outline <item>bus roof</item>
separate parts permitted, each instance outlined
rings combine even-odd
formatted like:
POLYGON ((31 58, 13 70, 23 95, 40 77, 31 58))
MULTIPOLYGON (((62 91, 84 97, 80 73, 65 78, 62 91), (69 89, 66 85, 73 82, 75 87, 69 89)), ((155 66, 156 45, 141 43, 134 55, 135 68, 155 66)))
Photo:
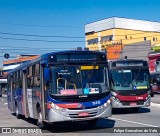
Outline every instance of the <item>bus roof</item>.
POLYGON ((134 61, 132 62, 137 61, 143 62, 142 61, 146 62, 146 60, 138 59, 117 59, 119 60, 114 60, 110 62, 116 62, 120 61, 118 62, 125 61, 134 61))
POLYGON ((12 72, 14 72, 20 69, 25 70, 25 69, 28 65, 32 65, 32 64, 37 62, 38 61, 46 59, 49 55, 53 55, 64 54, 69 54, 73 53, 78 54, 80 53, 87 54, 93 53, 98 54, 105 54, 105 52, 99 51, 95 51, 81 50, 65 50, 67 51, 62 51, 52 52, 41 55, 38 57, 32 60, 29 60, 21 65, 13 69, 8 72, 9 76, 12 72))
POLYGON ((119 60, 115 60, 111 62, 110 63, 110 68, 115 67, 132 67, 147 66, 148 68, 148 62, 146 60, 136 59, 117 59, 119 60))

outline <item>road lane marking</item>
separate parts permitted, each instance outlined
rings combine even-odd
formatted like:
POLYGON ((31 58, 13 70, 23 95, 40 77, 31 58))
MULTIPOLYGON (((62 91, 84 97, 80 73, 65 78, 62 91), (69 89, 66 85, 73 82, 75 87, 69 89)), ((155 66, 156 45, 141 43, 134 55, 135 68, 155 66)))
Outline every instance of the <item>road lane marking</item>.
POLYGON ((2 105, 7 105, 9 103, 5 103, 2 105))
POLYGON ((160 107, 160 104, 154 103, 151 102, 151 106, 160 107))
POLYGON ((111 117, 111 119, 115 120, 119 120, 120 121, 132 123, 146 126, 153 127, 160 127, 160 126, 157 126, 143 123, 133 121, 127 120, 122 119, 114 118, 111 117))

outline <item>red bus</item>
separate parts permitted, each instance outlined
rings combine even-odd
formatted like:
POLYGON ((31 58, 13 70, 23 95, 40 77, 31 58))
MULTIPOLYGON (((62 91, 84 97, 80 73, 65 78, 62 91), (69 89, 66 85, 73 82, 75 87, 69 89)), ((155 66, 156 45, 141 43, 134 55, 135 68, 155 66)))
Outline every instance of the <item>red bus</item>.
POLYGON ((154 72, 156 73, 152 73, 150 74, 151 80, 152 92, 155 93, 160 93, 160 73, 158 72, 154 72))
POLYGON ((160 62, 160 52, 153 52, 155 53, 151 53, 148 55, 148 59, 149 69, 150 73, 160 72, 160 64, 159 66, 160 62))
POLYGON ((126 59, 122 59, 120 60, 116 60, 111 62, 110 65, 110 70, 111 74, 110 81, 111 85, 112 101, 112 108, 132 108, 133 111, 138 111, 140 107, 146 107, 150 106, 151 98, 151 92, 150 79, 150 75, 147 61, 141 60, 126 59))

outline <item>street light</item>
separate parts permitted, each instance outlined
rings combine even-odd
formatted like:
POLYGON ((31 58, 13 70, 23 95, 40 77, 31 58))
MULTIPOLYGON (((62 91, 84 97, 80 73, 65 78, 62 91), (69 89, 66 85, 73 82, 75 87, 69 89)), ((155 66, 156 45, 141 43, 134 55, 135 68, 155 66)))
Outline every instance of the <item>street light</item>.
POLYGON ((5 59, 7 59, 11 56, 7 53, 5 53, 4 56, 5 59))

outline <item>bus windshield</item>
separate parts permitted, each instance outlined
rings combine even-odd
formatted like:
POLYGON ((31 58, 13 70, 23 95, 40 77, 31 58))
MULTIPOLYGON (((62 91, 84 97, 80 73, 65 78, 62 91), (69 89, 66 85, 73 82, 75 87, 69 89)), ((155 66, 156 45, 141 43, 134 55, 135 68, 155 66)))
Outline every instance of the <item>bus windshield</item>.
POLYGON ((77 95, 84 94, 101 93, 107 91, 107 83, 106 70, 106 66, 95 66, 97 67, 91 66, 69 66, 68 64, 67 68, 63 67, 53 67, 51 68, 52 78, 52 82, 51 93, 57 95, 77 95))
POLYGON ((140 69, 128 69, 122 70, 124 69, 118 70, 112 70, 111 72, 112 76, 112 80, 111 85, 112 85, 112 89, 116 91, 117 90, 135 90, 148 89, 150 88, 149 79, 149 73, 147 69, 143 69, 139 68, 140 69))

